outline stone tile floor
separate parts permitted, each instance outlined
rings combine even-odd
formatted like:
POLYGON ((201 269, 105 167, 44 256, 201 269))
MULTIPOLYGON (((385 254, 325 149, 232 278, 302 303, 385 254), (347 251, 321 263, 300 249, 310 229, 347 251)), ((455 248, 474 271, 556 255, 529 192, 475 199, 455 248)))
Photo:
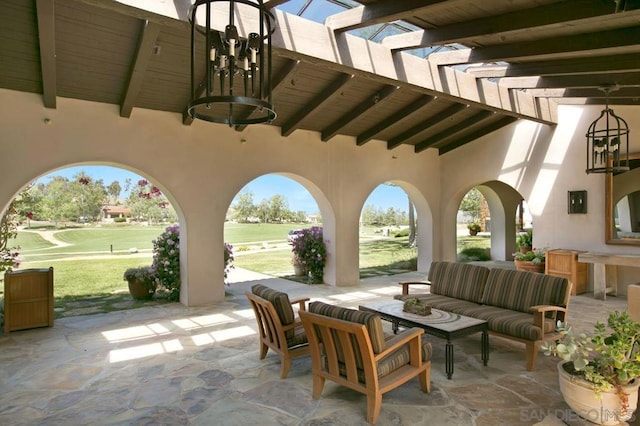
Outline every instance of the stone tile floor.
MULTIPOLYGON (((328 382, 319 401, 311 398, 310 357, 295 359, 288 379, 280 380, 280 359, 269 352, 265 360, 259 361, 255 319, 243 292, 257 282, 289 293, 291 297, 303 296, 349 307, 357 307, 360 302, 392 297, 400 292, 398 281, 423 278, 423 274, 415 273, 364 279, 358 286, 337 288, 324 285, 310 286, 233 270, 232 283, 224 303, 190 308, 175 303, 101 314, 57 319, 54 327, 14 332, 0 336, 0 425, 72 425, 105 424, 128 425, 364 425, 366 401, 362 395, 328 382)), ((455 371, 452 380, 447 380, 444 370, 444 341, 433 337, 432 392, 423 394, 416 379, 384 395, 378 425, 586 425, 562 401, 557 382, 556 360, 540 355, 534 372, 526 372, 524 345, 492 337, 489 365, 484 367, 480 358, 480 334, 455 341, 455 371)), ((599 302, 588 294, 572 297, 569 319, 576 328, 589 330, 596 321, 605 319, 609 311, 626 309, 626 299, 611 297, 599 302)))

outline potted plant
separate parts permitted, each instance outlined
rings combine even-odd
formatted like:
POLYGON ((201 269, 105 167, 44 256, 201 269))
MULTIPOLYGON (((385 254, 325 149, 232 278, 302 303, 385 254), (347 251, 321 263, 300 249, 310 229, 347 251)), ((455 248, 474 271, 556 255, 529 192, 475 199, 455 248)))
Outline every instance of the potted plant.
POLYGON ((468 230, 470 235, 473 236, 477 235, 477 233, 481 231, 481 227, 478 223, 472 222, 467 225, 468 230))
POLYGON ((532 250, 533 245, 532 244, 532 231, 531 229, 519 234, 516 240, 516 244, 521 252, 525 253, 532 250))
POLYGON ((128 282, 128 284, 130 293, 134 299, 141 300, 148 300, 152 298, 156 290, 156 283, 152 268, 148 266, 140 267, 130 268, 125 271, 122 278, 128 282))
POLYGON ((528 271, 531 272, 544 273, 545 267, 546 253, 546 249, 535 249, 525 252, 520 252, 513 253, 516 270, 528 271))
POLYGON ((297 237, 291 241, 294 266, 297 262, 302 268, 306 268, 308 279, 310 283, 323 283, 323 274, 327 256, 325 243, 323 239, 322 227, 312 227, 301 230, 297 237))
POLYGON ((606 325, 600 322, 596 323, 594 332, 590 335, 583 333, 577 333, 565 323, 558 323, 557 331, 563 336, 557 341, 546 343, 541 346, 545 355, 554 355, 562 359, 558 366, 560 389, 567 404, 580 416, 598 424, 612 425, 631 418, 637 406, 638 388, 640 384, 640 324, 630 318, 628 312, 611 312, 606 325))

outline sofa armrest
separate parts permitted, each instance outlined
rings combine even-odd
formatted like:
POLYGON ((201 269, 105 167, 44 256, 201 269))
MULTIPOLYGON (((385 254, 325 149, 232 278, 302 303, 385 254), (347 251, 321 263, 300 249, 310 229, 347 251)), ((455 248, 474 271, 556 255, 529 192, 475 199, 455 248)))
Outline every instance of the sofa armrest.
POLYGON ((298 298, 290 300, 291 305, 299 304, 299 309, 302 310, 306 310, 305 303, 309 301, 311 299, 307 297, 304 298, 298 298))
POLYGON ((399 285, 403 286, 402 287, 402 295, 408 295, 409 293, 409 285, 415 284, 424 285, 431 285, 431 282, 427 281, 405 281, 403 282, 399 282, 399 285))
POLYGON ((547 312, 553 312, 556 320, 561 320, 565 321, 567 310, 566 308, 560 306, 550 305, 536 305, 529 308, 532 312, 534 317, 533 320, 534 325, 540 327, 544 331, 543 322, 547 312))

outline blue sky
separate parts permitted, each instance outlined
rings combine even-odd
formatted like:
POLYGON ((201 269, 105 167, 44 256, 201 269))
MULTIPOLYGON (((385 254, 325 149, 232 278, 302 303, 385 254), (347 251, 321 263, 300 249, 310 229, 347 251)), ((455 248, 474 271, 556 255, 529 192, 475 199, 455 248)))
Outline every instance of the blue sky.
MULTIPOLYGON (((291 179, 276 175, 265 175, 248 183, 241 191, 252 191, 254 204, 259 204, 262 200, 267 199, 277 194, 283 195, 288 201, 290 209, 294 211, 303 211, 309 214, 318 213, 317 203, 303 186, 291 179)), ((62 176, 71 179, 81 171, 83 171, 95 180, 102 179, 106 186, 117 180, 123 188, 126 179, 130 178, 133 184, 144 177, 123 169, 106 166, 91 166, 86 165, 64 168, 40 177, 36 182, 48 183, 50 176, 62 176)), ((378 208, 385 210, 390 207, 404 211, 408 210, 406 193, 400 188, 386 185, 380 185, 370 195, 365 204, 371 204, 378 208)), ((120 196, 125 199, 127 195, 123 192, 120 196)))

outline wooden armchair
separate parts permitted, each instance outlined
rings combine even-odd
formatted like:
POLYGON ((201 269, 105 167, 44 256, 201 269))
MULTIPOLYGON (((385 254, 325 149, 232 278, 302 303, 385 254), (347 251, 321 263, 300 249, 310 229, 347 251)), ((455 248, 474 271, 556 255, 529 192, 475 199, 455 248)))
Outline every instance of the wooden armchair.
POLYGON ((379 316, 372 313, 354 310, 325 304, 321 302, 312 302, 308 310, 299 313, 309 339, 312 359, 313 388, 312 398, 319 399, 327 379, 366 395, 367 401, 366 420, 374 425, 380 413, 383 394, 405 383, 417 375, 423 392, 430 392, 430 370, 431 344, 422 340, 423 329, 412 328, 385 340, 379 316))
POLYGON ((281 379, 286 378, 291 366, 291 360, 295 357, 309 354, 309 346, 303 325, 295 316, 292 305, 298 304, 300 311, 304 311, 306 302, 310 299, 304 298, 290 300, 286 293, 280 292, 261 285, 253 285, 251 293, 244 292, 254 311, 258 326, 260 345, 260 359, 264 359, 270 348, 281 357, 281 379))

